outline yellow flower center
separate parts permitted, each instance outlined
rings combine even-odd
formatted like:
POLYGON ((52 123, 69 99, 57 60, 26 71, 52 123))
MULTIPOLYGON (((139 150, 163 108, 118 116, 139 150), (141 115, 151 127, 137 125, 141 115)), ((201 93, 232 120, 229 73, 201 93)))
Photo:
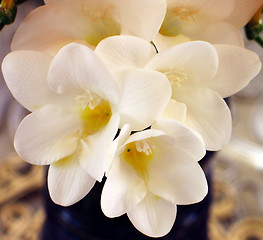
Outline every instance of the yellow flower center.
POLYGON ((183 7, 174 7, 176 8, 168 9, 164 20, 159 32, 163 35, 166 36, 175 36, 179 34, 181 34, 181 25, 182 21, 187 22, 194 21, 194 14, 195 16, 198 12, 198 11, 190 9, 183 7))
POLYGON ((99 131, 107 125, 112 115, 112 113, 110 105, 106 100, 102 99, 94 93, 88 93, 90 92, 86 93, 87 94, 77 96, 75 100, 80 108, 80 117, 82 121, 83 125, 82 138, 84 138, 90 135, 94 134, 99 131))
POLYGON ((137 172, 140 176, 144 178, 144 180, 147 180, 147 176, 149 163, 153 160, 154 155, 153 157, 155 147, 154 144, 147 140, 144 140, 140 141, 132 142, 128 144, 127 144, 123 152, 122 151, 122 156, 123 160, 133 167, 137 172))
POLYGON ((85 39, 85 41, 93 46, 97 46, 98 43, 103 39, 111 36, 118 35, 119 35, 121 31, 119 23, 114 20, 113 16, 112 11, 114 11, 114 6, 110 5, 106 6, 90 6, 88 7, 83 5, 82 8, 82 12, 87 18, 90 22, 85 39))

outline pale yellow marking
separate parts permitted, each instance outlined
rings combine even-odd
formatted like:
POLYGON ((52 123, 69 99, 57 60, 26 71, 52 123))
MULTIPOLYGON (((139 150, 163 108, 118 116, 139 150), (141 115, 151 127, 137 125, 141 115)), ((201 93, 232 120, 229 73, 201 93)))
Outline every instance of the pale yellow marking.
POLYGON ((107 125, 112 115, 111 107, 109 103, 105 100, 100 98, 100 97, 93 93, 87 92, 86 94, 80 95, 75 98, 77 105, 79 105, 80 109, 80 118, 82 121, 82 134, 81 138, 84 138, 90 135, 92 135, 99 131, 107 125))
POLYGON ((144 140, 140 141, 132 142, 128 144, 127 144, 123 152, 122 153, 122 159, 135 169, 138 174, 146 181, 147 181, 148 169, 150 162, 153 160, 155 147, 151 142, 144 140))
POLYGON ((182 34, 183 29, 183 25, 182 22, 186 22, 195 21, 194 16, 198 14, 198 11, 184 7, 176 7, 174 8, 168 9, 164 20, 162 25, 159 31, 160 33, 161 34, 165 36, 176 36, 182 34))

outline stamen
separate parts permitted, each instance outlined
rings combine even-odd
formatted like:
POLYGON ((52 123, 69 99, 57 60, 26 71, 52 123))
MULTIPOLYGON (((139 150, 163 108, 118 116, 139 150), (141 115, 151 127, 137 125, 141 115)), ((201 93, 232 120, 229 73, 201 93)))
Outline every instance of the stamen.
POLYGON ((148 170, 150 162, 154 159, 154 150, 156 147, 153 143, 147 140, 142 140, 140 141, 132 142, 126 145, 125 149, 122 153, 122 159, 135 169, 139 175, 143 178, 147 185, 148 174, 148 170))
POLYGON ((164 73, 167 77, 172 85, 177 84, 175 85, 180 86, 181 83, 187 80, 188 80, 188 75, 184 71, 180 69, 181 70, 173 70, 164 72, 164 73))
POLYGON ((155 147, 154 145, 150 143, 145 140, 143 141, 139 141, 135 142, 136 148, 138 152, 143 152, 147 155, 153 154, 152 153, 152 149, 156 148, 155 147))
POLYGON ((75 99, 80 105, 82 109, 83 110, 87 108, 85 107, 89 107, 92 111, 93 110, 101 103, 101 98, 95 94, 90 92, 86 92, 86 93, 82 95, 78 95, 75 99))
POLYGON ((198 12, 195 10, 193 10, 182 7, 177 7, 173 9, 172 8, 172 12, 179 18, 184 21, 188 21, 193 19, 193 15, 194 15, 198 12))
POLYGON ((83 14, 89 18, 91 20, 95 22, 100 21, 108 17, 111 10, 112 10, 113 6, 107 5, 109 6, 102 7, 104 6, 92 7, 88 7, 84 5, 81 6, 81 7, 83 14))

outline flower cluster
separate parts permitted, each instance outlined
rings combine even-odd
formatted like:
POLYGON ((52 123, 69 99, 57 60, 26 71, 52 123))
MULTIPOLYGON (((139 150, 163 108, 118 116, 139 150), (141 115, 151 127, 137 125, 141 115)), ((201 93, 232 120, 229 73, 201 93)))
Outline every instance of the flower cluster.
POLYGON ((96 181, 101 181, 105 175, 106 180, 101 197, 101 208, 107 217, 116 217, 126 213, 135 227, 144 234, 154 237, 159 237, 168 233, 173 226, 176 216, 176 205, 196 203, 202 200, 206 195, 208 190, 204 173, 198 162, 205 154, 206 150, 219 150, 229 141, 231 134, 231 113, 223 98, 228 97, 246 86, 251 79, 258 74, 262 64, 256 54, 244 48, 240 28, 244 26, 263 2, 261 0, 76 0, 46 0, 45 5, 38 8, 28 15, 17 31, 12 42, 12 51, 4 60, 2 66, 3 75, 10 90, 16 99, 31 112, 19 125, 15 138, 15 148, 20 157, 29 163, 41 165, 50 165, 48 175, 48 186, 51 198, 55 203, 66 206, 76 203, 89 193, 96 181))

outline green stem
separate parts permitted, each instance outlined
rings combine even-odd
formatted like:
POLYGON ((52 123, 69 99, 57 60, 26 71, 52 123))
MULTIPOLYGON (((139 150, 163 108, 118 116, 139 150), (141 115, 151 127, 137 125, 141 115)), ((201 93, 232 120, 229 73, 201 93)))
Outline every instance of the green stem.
POLYGON ((259 36, 257 36, 254 40, 262 47, 263 47, 263 39, 259 36))

